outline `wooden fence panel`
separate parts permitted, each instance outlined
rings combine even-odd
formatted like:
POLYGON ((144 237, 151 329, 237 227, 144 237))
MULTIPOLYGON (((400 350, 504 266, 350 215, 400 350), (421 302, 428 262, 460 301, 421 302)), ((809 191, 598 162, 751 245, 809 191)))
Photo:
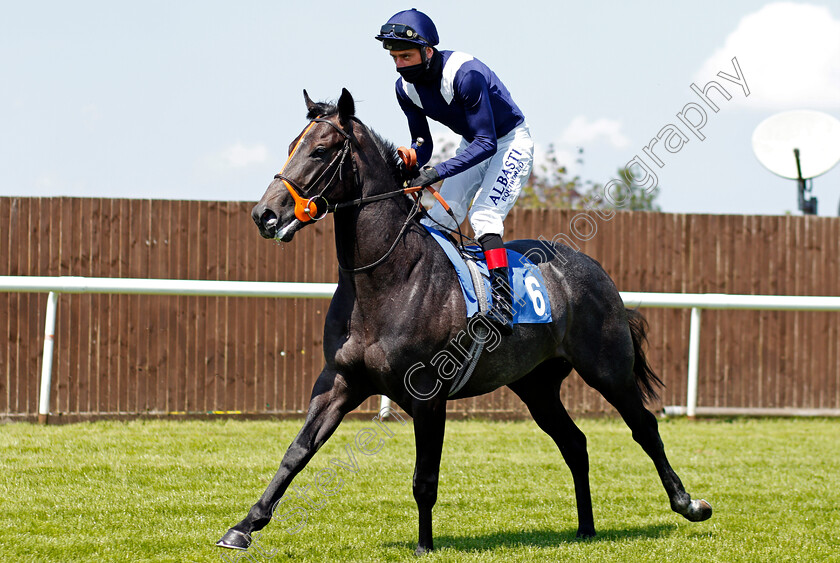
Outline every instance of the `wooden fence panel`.
MULTIPOLYGON (((305 413, 312 385, 322 366, 323 327, 328 300, 98 295, 62 295, 59 300, 52 403, 55 419, 75 420, 100 416, 229 413, 293 415, 305 413)), ((331 219, 299 232, 293 244, 282 245, 257 237, 248 203, 57 198, 0 198, 0 219, 6 227, 0 239, 0 274, 231 280, 335 282, 337 267, 331 219)), ((567 242, 598 260, 623 291, 800 295, 840 295, 840 219, 784 216, 730 216, 516 209, 507 220, 505 239, 534 238, 567 242)), ((840 313, 766 311, 704 311, 702 322, 699 402, 700 406, 840 408, 840 313)), ((46 295, 0 293, 0 417, 30 420, 36 418, 46 295)), ((650 325, 648 357, 666 385, 659 405, 685 403, 689 314, 688 310, 644 309, 650 325)), ((525 408, 513 393, 503 388, 487 396, 452 402, 452 415, 526 416, 525 408)), ((562 399, 572 413, 613 413, 608 404, 573 374, 563 386, 562 399)), ((362 413, 379 408, 375 397, 360 406, 362 413)))

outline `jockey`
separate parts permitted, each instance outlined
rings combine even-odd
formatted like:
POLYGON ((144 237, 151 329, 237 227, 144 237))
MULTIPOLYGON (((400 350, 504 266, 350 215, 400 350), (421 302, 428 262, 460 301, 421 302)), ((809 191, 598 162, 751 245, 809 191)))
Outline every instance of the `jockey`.
POLYGON ((412 185, 427 186, 444 179, 440 193, 450 206, 458 222, 456 225, 437 201, 423 222, 431 226, 436 224, 455 230, 469 212, 470 223, 483 250, 490 273, 494 305, 487 315, 504 335, 512 332, 512 293, 509 285, 507 256, 502 241, 504 219, 514 204, 532 171, 533 143, 523 114, 502 82, 490 68, 470 55, 460 52, 434 49, 439 40, 435 25, 426 14, 413 9, 399 12, 389 19, 376 37, 391 54, 400 77, 396 83, 396 95, 400 106, 407 118, 412 139, 423 138, 425 143, 414 142, 419 170, 415 172, 412 185), (432 118, 463 137, 455 156, 433 167, 424 166, 430 159, 433 147, 427 118, 432 118))

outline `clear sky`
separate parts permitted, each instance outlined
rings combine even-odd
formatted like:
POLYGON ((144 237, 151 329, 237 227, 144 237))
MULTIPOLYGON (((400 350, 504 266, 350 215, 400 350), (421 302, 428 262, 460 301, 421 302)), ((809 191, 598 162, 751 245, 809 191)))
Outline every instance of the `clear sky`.
MULTIPOLYGON (((807 2, 725 1, 645 1, 559 2, 555 0, 458 2, 433 0, 420 3, 258 0, 229 1, 29 1, 4 2, 0 22, 0 195, 159 198, 257 201, 283 162, 290 142, 305 125, 302 91, 305 87, 314 99, 336 99, 344 86, 356 97, 358 117, 395 144, 409 143, 407 126, 394 98, 394 64, 373 36, 392 13, 414 6, 436 21, 443 48, 468 52, 487 63, 502 78, 525 114, 541 151, 551 143, 583 179, 606 184, 618 168, 638 155, 655 170, 661 190, 659 202, 667 212, 798 214, 795 182, 776 177, 757 162, 750 143, 753 130, 766 117, 789 109, 816 109, 840 118, 840 0, 807 2), (642 150, 669 124, 681 128, 687 139, 675 154, 655 145, 662 167, 656 167, 642 150), (676 116, 690 102, 706 108, 702 142, 676 116), (703 87, 713 79, 724 87, 731 99, 712 92, 720 111, 710 112, 689 86, 703 87), (720 71, 736 76, 732 58, 737 58, 746 88, 716 75, 720 71), (576 148, 584 148, 584 165, 574 164, 576 148)), ((813 180, 821 215, 837 216, 840 199, 840 168, 813 180)))

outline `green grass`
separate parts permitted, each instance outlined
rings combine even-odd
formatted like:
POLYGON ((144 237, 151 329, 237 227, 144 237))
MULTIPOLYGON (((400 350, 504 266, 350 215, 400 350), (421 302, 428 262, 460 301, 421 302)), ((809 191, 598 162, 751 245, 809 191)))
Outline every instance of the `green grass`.
MULTIPOLYGON (((806 420, 660 421, 660 428, 670 459, 692 496, 709 500, 716 510, 711 520, 693 524, 672 513, 652 465, 620 420, 579 420, 588 437, 597 539, 575 541, 577 522, 570 474, 554 444, 530 422, 448 422, 439 495, 434 514, 436 550, 423 561, 840 561, 840 420, 806 420)), ((229 527, 241 519, 269 482, 300 421, 101 422, 49 427, 15 423, 0 427, 0 561, 66 562, 75 561, 219 561, 236 554, 212 545, 229 527)), ((410 485, 415 455, 411 423, 393 427, 394 434, 374 456, 356 455, 359 469, 355 474, 338 469, 344 483, 334 496, 312 495, 323 507, 309 511, 306 522, 296 534, 286 531, 299 521, 271 522, 257 541, 274 557, 253 554, 253 561, 412 561, 417 532, 416 511, 410 485)), ((368 422, 346 422, 294 483, 314 490, 316 475, 334 458, 347 459, 344 448, 368 422)))

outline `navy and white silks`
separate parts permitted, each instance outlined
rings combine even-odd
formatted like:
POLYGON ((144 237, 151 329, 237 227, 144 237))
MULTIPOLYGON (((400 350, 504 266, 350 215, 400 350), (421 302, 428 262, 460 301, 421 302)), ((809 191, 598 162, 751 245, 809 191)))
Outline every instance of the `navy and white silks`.
MULTIPOLYGON (((412 139, 422 137, 427 141, 416 150, 420 167, 431 159, 433 147, 427 117, 436 120, 463 137, 454 157, 434 167, 444 182, 439 192, 449 204, 458 220, 463 221, 469 209, 470 222, 477 238, 490 233, 503 235, 503 221, 512 207, 531 171, 533 156, 533 143, 523 114, 512 99, 507 89, 491 69, 474 57, 461 52, 439 51, 443 59, 440 81, 409 83, 401 78, 397 80, 396 91, 399 104, 407 118, 412 139)), ((432 219, 450 228, 457 227, 437 202, 430 212, 432 219)), ((423 220, 431 226, 433 221, 423 220)))

